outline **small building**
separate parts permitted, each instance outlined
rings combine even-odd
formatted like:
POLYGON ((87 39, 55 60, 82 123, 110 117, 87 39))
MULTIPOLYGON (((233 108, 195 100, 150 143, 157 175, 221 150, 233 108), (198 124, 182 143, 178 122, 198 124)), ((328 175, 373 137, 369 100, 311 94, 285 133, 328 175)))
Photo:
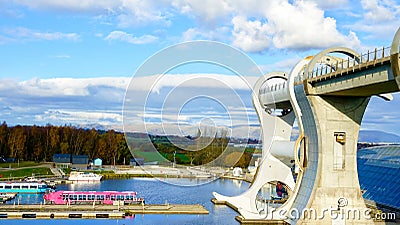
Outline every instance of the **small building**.
POLYGON ((93 165, 96 167, 102 167, 102 160, 103 159, 97 158, 93 160, 93 165))
POLYGON ((73 155, 72 158, 72 164, 79 164, 88 165, 89 161, 89 157, 86 155, 73 155))
POLYGON ((53 161, 56 165, 56 167, 61 168, 68 168, 70 167, 71 157, 70 159, 70 154, 54 154, 53 157, 53 161))
POLYGON ((72 157, 71 158, 71 154, 54 154, 53 157, 53 161, 56 165, 57 167, 62 168, 69 168, 71 165, 71 159, 73 167, 86 168, 89 162, 89 159, 87 155, 72 155, 72 157))
POLYGON ((243 171, 242 172, 242 168, 238 167, 235 167, 233 170, 233 176, 238 177, 240 177, 241 176, 243 171))
POLYGON ((131 158, 130 161, 130 166, 139 166, 144 165, 144 158, 131 158))

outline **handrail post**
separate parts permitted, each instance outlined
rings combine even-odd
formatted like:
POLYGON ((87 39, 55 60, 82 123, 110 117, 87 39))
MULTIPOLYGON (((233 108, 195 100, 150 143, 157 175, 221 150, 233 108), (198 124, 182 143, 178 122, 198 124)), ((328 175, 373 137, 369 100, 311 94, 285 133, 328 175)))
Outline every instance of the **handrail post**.
POLYGON ((336 61, 336 66, 335 71, 339 71, 338 70, 339 66, 338 68, 339 63, 340 62, 336 61))
POLYGON ((342 75, 344 67, 344 59, 342 58, 341 62, 342 66, 340 67, 342 67, 341 71, 341 75, 342 75))

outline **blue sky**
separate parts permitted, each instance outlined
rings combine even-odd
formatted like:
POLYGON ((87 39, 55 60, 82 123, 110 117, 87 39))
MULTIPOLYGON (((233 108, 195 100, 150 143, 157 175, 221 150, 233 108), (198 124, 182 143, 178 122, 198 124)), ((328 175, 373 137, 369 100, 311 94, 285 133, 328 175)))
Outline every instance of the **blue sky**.
MULTIPOLYGON (((274 71, 289 71, 298 60, 328 47, 337 46, 346 46, 361 52, 378 47, 389 46, 396 31, 400 24, 400 2, 396 0, 311 0, 307 1, 287 0, 264 1, 260 0, 241 1, 227 0, 218 1, 206 0, 118 0, 114 1, 98 0, 66 0, 62 1, 44 0, 0 0, 0 102, 1 106, 0 119, 5 120, 10 124, 93 124, 120 127, 122 121, 121 110, 125 91, 131 77, 145 60, 166 47, 186 41, 197 40, 207 40, 223 42, 246 53, 260 68, 264 73, 274 71)), ((386 103, 379 99, 373 99, 363 123, 363 129, 380 129, 390 132, 400 134, 395 125, 400 121, 398 116, 389 112, 383 115, 375 106, 381 107, 384 103, 394 109, 400 108, 396 94, 394 102, 386 103)), ((182 74, 200 73, 229 74, 223 69, 210 66, 200 66, 196 65, 179 68, 171 72, 182 74)), ((251 102, 243 89, 238 89, 248 101, 244 106, 252 109, 251 102)), ((256 120, 252 113, 252 120, 256 120)), ((204 111, 199 109, 198 114, 204 111)))

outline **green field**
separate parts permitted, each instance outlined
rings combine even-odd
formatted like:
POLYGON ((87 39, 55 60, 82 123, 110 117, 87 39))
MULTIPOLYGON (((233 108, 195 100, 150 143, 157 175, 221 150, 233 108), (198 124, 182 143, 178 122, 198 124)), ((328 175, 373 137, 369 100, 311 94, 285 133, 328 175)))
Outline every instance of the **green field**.
POLYGON ((159 153, 159 152, 154 151, 150 152, 147 152, 138 150, 134 150, 134 153, 135 157, 140 158, 144 158, 146 162, 153 162, 155 161, 162 162, 166 161, 166 159, 162 157, 159 153))
POLYGON ((15 168, 30 167, 42 165, 44 163, 39 163, 31 161, 22 161, 18 163, 17 162, 13 163, 0 163, 0 168, 15 168))
POLYGON ((25 168, 12 170, 2 171, 1 170, 0 175, 3 179, 4 178, 23 177, 30 176, 34 175, 38 177, 39 176, 43 176, 52 175, 50 168, 44 167, 38 167, 36 168, 25 168))

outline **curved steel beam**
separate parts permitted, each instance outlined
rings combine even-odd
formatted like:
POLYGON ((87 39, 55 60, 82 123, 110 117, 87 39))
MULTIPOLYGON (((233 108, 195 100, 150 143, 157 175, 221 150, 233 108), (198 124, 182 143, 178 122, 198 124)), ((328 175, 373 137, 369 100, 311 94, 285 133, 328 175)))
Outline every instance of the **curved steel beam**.
MULTIPOLYGON (((297 151, 300 147, 301 142, 304 141, 305 132, 304 129, 303 120, 306 118, 303 118, 303 113, 299 104, 298 100, 296 96, 295 86, 295 82, 296 78, 302 74, 305 70, 308 64, 312 61, 313 57, 309 56, 304 59, 300 60, 293 68, 289 75, 288 85, 289 89, 288 90, 288 94, 290 97, 290 101, 293 107, 293 110, 296 116, 299 128, 299 136, 296 142, 294 151, 296 163, 300 168, 299 174, 298 174, 295 187, 292 194, 289 198, 281 208, 284 211, 288 212, 295 207, 299 207, 299 203, 297 202, 298 196, 302 191, 302 182, 306 172, 310 172, 305 169, 300 161, 297 156, 297 151)), ((313 175, 306 175, 310 178, 313 175)), ((304 158, 307 157, 303 155, 304 158)), ((278 215, 281 217, 283 215, 278 215)))
POLYGON ((399 51, 400 45, 400 28, 399 28, 396 33, 394 37, 392 42, 390 54, 393 55, 399 53, 400 49, 399 51))
POLYGON ((398 86, 400 90, 400 58, 399 54, 400 42, 400 28, 399 28, 396 33, 393 39, 390 52, 390 59, 392 71, 398 86))
POLYGON ((263 85, 269 80, 273 78, 282 78, 287 80, 286 74, 281 72, 275 72, 273 73, 269 73, 258 79, 254 86, 253 93, 253 104, 260 121, 262 132, 263 148, 262 160, 258 168, 252 183, 248 190, 241 194, 241 195, 229 197, 213 192, 214 197, 219 201, 224 201, 228 205, 235 209, 246 219, 266 219, 270 214, 262 215, 256 205, 256 198, 259 191, 265 184, 274 181, 279 181, 285 183, 292 191, 295 185, 292 173, 291 168, 289 167, 276 157, 273 154, 271 149, 276 149, 281 147, 283 143, 290 147, 290 135, 294 121, 294 116, 292 112, 286 115, 287 118, 278 117, 268 114, 264 109, 259 97, 259 92, 263 85), (287 142, 276 141, 276 139, 284 140, 287 142), (279 135, 279 139, 275 137, 279 135), (292 119, 289 118, 291 115, 292 119))
MULTIPOLYGON (((308 79, 309 74, 311 74, 312 73, 315 66, 323 57, 331 53, 340 53, 348 56, 355 59, 359 64, 360 60, 360 56, 359 53, 358 53, 352 49, 344 47, 333 47, 324 50, 320 52, 312 58, 312 59, 307 66, 304 72, 306 72, 304 74, 308 79)), ((303 77, 303 81, 305 78, 306 77, 303 77)))

